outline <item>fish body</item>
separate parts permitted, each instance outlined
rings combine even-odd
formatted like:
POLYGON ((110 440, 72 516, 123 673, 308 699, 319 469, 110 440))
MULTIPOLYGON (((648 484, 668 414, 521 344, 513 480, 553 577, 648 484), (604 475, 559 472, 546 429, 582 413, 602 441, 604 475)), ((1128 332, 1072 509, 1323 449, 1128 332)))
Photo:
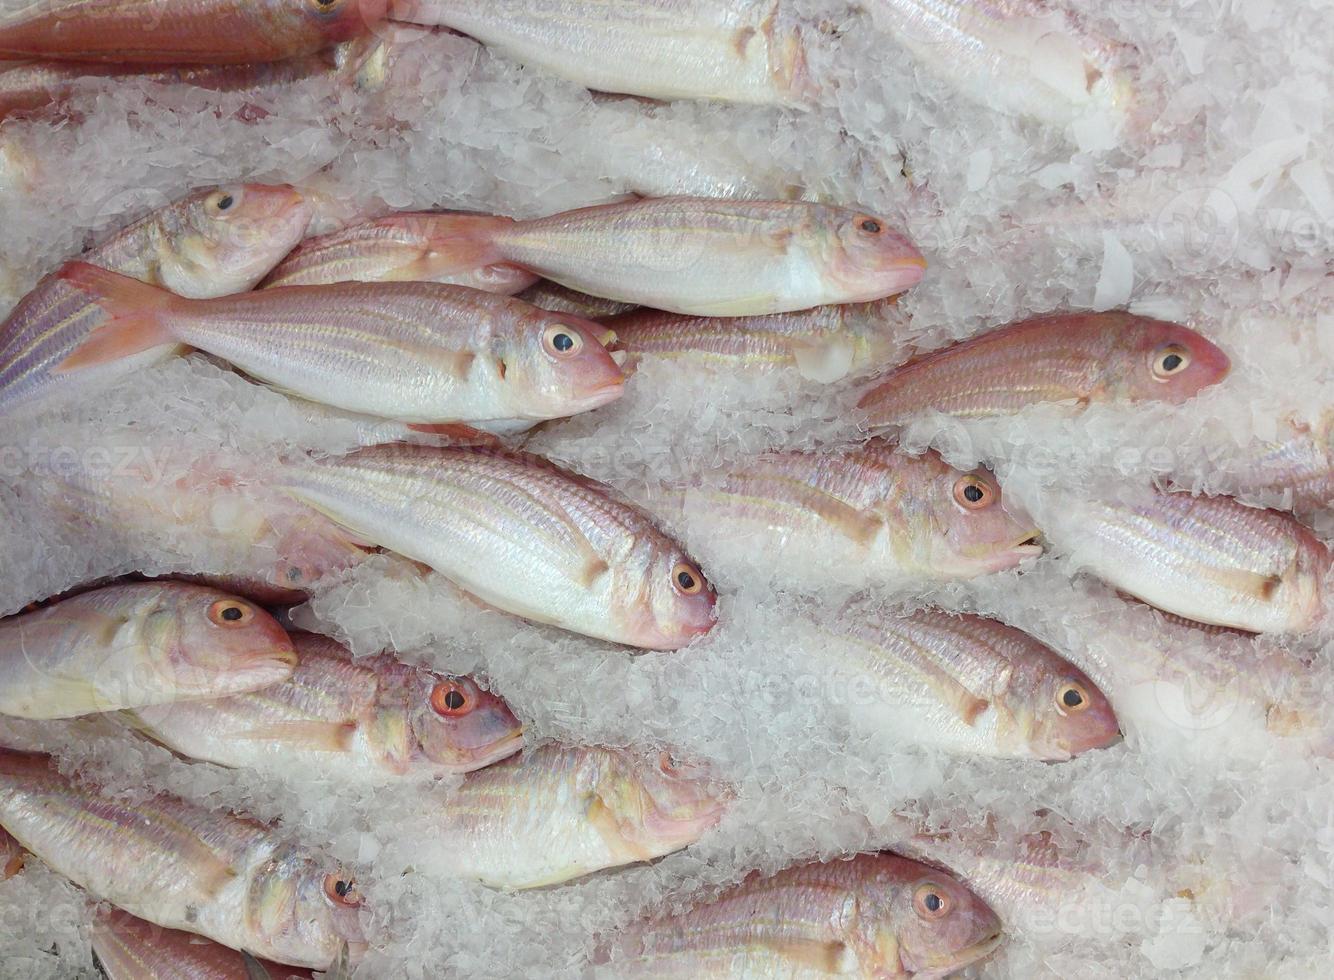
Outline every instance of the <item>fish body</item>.
POLYGON ((60 275, 104 309, 107 319, 57 368, 57 372, 76 373, 177 341, 222 357, 250 375, 296 395, 352 412, 418 423, 541 421, 599 407, 621 396, 625 377, 613 354, 604 348, 607 331, 588 321, 536 309, 513 299, 462 287, 423 282, 347 283, 256 291, 208 300, 190 300, 86 264, 73 264, 60 275))
POLYGON ((107 980, 314 980, 312 970, 286 966, 267 960, 256 961, 267 973, 258 977, 250 975, 242 953, 191 933, 162 928, 119 910, 111 909, 95 916, 92 934, 92 949, 107 980))
POLYGON ((1081 406, 1092 402, 1153 400, 1179 403, 1226 376, 1229 368, 1228 356, 1200 335, 1182 326, 1120 312, 1049 316, 1014 324, 909 361, 878 380, 859 402, 873 426, 897 425, 930 410, 961 418, 976 418, 1009 415, 1038 402, 1072 402, 1081 406))
POLYGON ((1083 26, 1075 15, 1046 0, 869 0, 867 7, 876 23, 885 28, 926 68, 975 102, 1060 126, 1092 111, 1122 122, 1134 111, 1136 99, 1134 80, 1126 65, 1129 47, 1099 36, 1083 26))
POLYGON ((878 853, 796 866, 766 877, 756 872, 715 899, 678 914, 664 916, 625 929, 599 957, 603 962, 599 976, 673 978, 682 980, 775 977, 805 980, 822 977, 893 978, 941 978, 989 956, 1003 940, 1000 918, 951 874, 894 854, 878 853))
POLYGON ((64 599, 44 608, 0 621, 0 714, 36 719, 66 718, 114 710, 239 693, 286 681, 297 662, 290 638, 270 615, 246 601, 211 588, 172 582, 151 582, 111 586, 64 599))
POLYGON ((4 750, 0 755, 0 822, 17 840, 49 866, 98 898, 159 926, 188 931, 268 959, 320 969, 329 967, 345 942, 364 950, 356 893, 350 889, 351 876, 314 853, 286 842, 260 823, 207 810, 164 794, 140 803, 121 803, 94 787, 77 784, 57 772, 51 757, 4 750))
POLYGON ((473 879, 499 889, 522 889, 557 884, 606 868, 648 861, 688 846, 720 820, 728 794, 714 785, 703 769, 673 760, 667 754, 642 756, 631 750, 546 744, 467 775, 457 793, 430 817, 432 845, 423 865, 453 877, 473 879))
POLYGON ((536 457, 481 449, 384 446, 362 450, 342 458, 294 464, 277 485, 362 538, 428 565, 477 598, 506 612, 594 637, 650 649, 677 649, 713 627, 715 594, 698 568, 643 512, 617 499, 606 486, 560 469, 536 457))
POLYGON ((575 290, 617 301, 700 316, 739 316, 785 312, 829 304, 868 302, 901 292, 921 281, 926 261, 907 238, 891 229, 886 219, 838 206, 798 202, 671 197, 599 205, 527 221, 472 215, 454 215, 452 230, 437 222, 435 233, 439 253, 450 255, 456 270, 485 268, 506 262, 575 290))
POLYGON ((290 679, 243 695, 140 709, 129 717, 133 726, 181 755, 228 766, 280 772, 296 767, 346 780, 367 781, 421 773, 440 775, 478 770, 521 749, 522 727, 502 700, 478 687, 470 678, 448 678, 384 655, 354 660, 345 647, 325 637, 299 633, 294 639, 299 662, 290 679))
MULTIPOLYGON (((200 191, 150 214, 81 256, 86 262, 190 298, 219 296, 251 289, 301 239, 311 218, 312 210, 293 187, 251 184, 200 191)), ((104 314, 85 294, 56 276, 47 277, 22 299, 0 328, 0 414, 55 394, 87 390, 94 384, 133 373, 137 368, 172 354, 174 342, 81 373, 77 381, 54 371, 102 321, 104 314)))
POLYGON ((0 828, 0 881, 6 880, 16 875, 22 871, 26 859, 22 845, 7 832, 0 828))
POLYGON ((388 0, 40 0, 0 17, 0 57, 113 62, 155 65, 186 64, 218 65, 272 62, 311 53, 364 34, 385 16, 388 0))
POLYGON ((329 234, 305 240, 267 277, 263 288, 298 285, 317 285, 348 281, 424 281, 460 285, 508 296, 532 286, 539 277, 516 267, 500 264, 477 269, 452 270, 449 260, 434 249, 434 225, 453 221, 450 215, 405 212, 355 224, 329 234))
POLYGON ((448 27, 469 35, 512 58, 596 90, 667 100, 689 98, 767 105, 798 106, 808 103, 815 90, 807 70, 803 32, 784 15, 779 0, 557 0, 540 4, 477 4, 461 0, 410 0, 396 16, 419 24, 448 27))
POLYGON ((1199 622, 1254 632, 1301 633, 1311 629, 1322 617, 1331 556, 1312 532, 1286 513, 1247 507, 1228 497, 1193 496, 1175 492, 1154 492, 1152 496, 1134 504, 1085 500, 1063 508, 1058 531, 1076 563, 1109 584, 1160 609, 1199 622))
POLYGON ((960 753, 1061 762, 1090 749, 1106 747, 1121 738, 1117 718, 1106 697, 1084 673, 1038 640, 1015 628, 988 618, 923 609, 901 617, 870 613, 852 607, 821 627, 809 654, 870 682, 874 700, 858 699, 855 707, 861 720, 907 744, 922 744, 960 753))
POLYGON ((988 470, 967 473, 954 469, 932 450, 914 457, 883 440, 873 439, 858 448, 838 451, 772 453, 754 458, 721 473, 706 476, 684 491, 684 511, 691 524, 701 524, 701 538, 711 533, 744 537, 747 553, 763 553, 766 566, 783 582, 815 585, 852 574, 860 581, 945 581, 1005 570, 1042 550, 1030 541, 1038 531, 1024 512, 1001 501, 1001 489, 988 470))
POLYGON ((637 358, 662 358, 721 371, 755 373, 789 370, 817 382, 828 383, 895 361, 900 348, 894 334, 895 322, 884 303, 858 305, 824 306, 813 309, 772 315, 736 317, 691 317, 654 310, 637 310, 603 321, 616 332, 621 347, 637 358))

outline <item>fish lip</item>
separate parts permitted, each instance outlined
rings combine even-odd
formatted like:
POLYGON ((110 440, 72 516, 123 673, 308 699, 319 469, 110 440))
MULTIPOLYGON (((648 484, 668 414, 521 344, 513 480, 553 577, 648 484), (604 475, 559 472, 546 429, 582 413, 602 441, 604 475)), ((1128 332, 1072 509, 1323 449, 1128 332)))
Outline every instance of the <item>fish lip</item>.
POLYGON ((992 934, 976 943, 958 951, 945 962, 938 965, 908 963, 900 959, 900 964, 918 980, 941 980, 990 956, 1004 942, 1005 936, 1003 929, 997 928, 992 934))

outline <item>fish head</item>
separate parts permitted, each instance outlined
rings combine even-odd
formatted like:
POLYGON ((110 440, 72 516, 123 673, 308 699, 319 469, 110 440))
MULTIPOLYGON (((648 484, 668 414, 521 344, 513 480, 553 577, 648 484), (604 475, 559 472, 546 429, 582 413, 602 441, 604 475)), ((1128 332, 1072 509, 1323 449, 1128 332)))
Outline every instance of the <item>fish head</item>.
POLYGON ((1192 397, 1202 389, 1222 381, 1230 371, 1230 360, 1222 350, 1198 333, 1180 325, 1158 320, 1137 320, 1136 329, 1124 329, 1119 340, 1124 356, 1109 358, 1106 367, 1105 382, 1112 393, 1127 400, 1154 400, 1177 404, 1192 397))
POLYGON ((986 957, 1000 945, 1003 937, 1000 919, 987 904, 952 875, 918 862, 888 855, 863 886, 864 912, 874 932, 873 943, 886 974, 939 979, 986 957))
POLYGON ((615 334, 593 322, 572 315, 531 308, 517 316, 515 330, 498 335, 498 373, 517 405, 534 417, 546 418, 567 416, 596 408, 616 400, 623 394, 627 373, 622 366, 625 354, 607 349, 615 339, 615 334))
POLYGON ((246 900, 246 922, 255 945, 254 952, 284 963, 305 964, 324 969, 339 955, 344 941, 355 959, 366 949, 366 940, 361 924, 362 901, 350 871, 318 858, 312 853, 290 845, 282 845, 251 875, 246 900))
POLYGON ((248 600, 206 587, 181 585, 172 587, 159 627, 169 630, 175 638, 173 663, 174 681, 185 697, 192 689, 196 694, 217 697, 229 694, 247 692, 283 682, 290 677, 298 661, 292 640, 282 626, 267 612, 248 600))
POLYGON ((1089 750, 1108 747, 1121 738, 1119 721, 1108 699, 1089 677, 1073 665, 1054 655, 1026 661, 1012 678, 1007 695, 1017 695, 1013 710, 1026 716, 1029 748, 1036 757, 1050 761, 1063 761, 1089 750))
POLYGON ((938 573, 948 577, 966 578, 1012 568, 1025 558, 1041 554, 1043 548, 1034 541, 1039 531, 1031 517, 1018 506, 1003 501, 1001 487, 991 472, 982 467, 966 473, 949 466, 935 454, 928 451, 917 471, 929 483, 922 491, 927 507, 929 563, 938 573))
POLYGON ((509 756, 522 749, 523 727, 502 699, 478 686, 472 679, 465 677, 445 677, 426 671, 419 671, 413 681, 414 693, 410 716, 414 737, 422 753, 434 763, 459 772, 474 771, 509 756))
POLYGON ((193 195, 180 203, 179 234, 163 236, 168 253, 159 257, 163 287, 188 297, 207 297, 246 291, 252 288, 300 242, 311 221, 312 209, 300 193, 289 185, 242 184, 220 187, 193 195))
POLYGON ((830 208, 826 210, 823 270, 837 285, 844 302, 868 302, 907 290, 922 280, 927 261, 907 237, 892 229, 888 220, 880 216, 838 208, 830 208))
POLYGON ((302 15, 326 40, 328 44, 336 44, 365 35, 386 18, 392 0, 287 0, 300 9, 302 15))
POLYGON ((607 750, 596 789, 597 796, 603 810, 615 823, 615 832, 621 843, 646 859, 668 853, 695 843, 704 832, 717 824, 731 798, 731 790, 719 784, 706 766, 677 759, 664 750, 654 758, 623 750, 607 750))
POLYGON ((645 557, 633 566, 642 570, 642 579, 638 574, 623 594, 629 596, 629 609, 624 612, 625 627, 634 645, 647 649, 676 650, 710 631, 716 623, 716 592, 697 564, 678 547, 660 534, 644 534, 636 549, 645 557))

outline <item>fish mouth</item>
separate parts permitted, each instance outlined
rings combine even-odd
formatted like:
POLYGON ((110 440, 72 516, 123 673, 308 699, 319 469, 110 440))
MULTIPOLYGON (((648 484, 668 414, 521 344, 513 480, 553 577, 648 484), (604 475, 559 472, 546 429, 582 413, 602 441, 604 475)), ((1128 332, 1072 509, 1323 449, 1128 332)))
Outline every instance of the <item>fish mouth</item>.
POLYGON ((479 769, 511 756, 522 749, 524 740, 524 728, 520 728, 492 744, 474 760, 474 768, 479 769))
POLYGON ((1010 554, 1017 555, 1020 559, 1043 554, 1045 549, 1041 541, 1041 530, 1034 529, 1028 533, 1016 539, 1007 549, 1010 554))
POLYGON ((887 295, 904 291, 920 283, 924 277, 927 264, 926 259, 920 255, 901 257, 888 269, 883 282, 884 288, 888 291, 887 295))
POLYGON ((942 980, 962 969, 978 962, 993 954, 1005 939, 1003 930, 998 929, 984 939, 935 962, 916 964, 900 960, 902 967, 917 980, 942 980))

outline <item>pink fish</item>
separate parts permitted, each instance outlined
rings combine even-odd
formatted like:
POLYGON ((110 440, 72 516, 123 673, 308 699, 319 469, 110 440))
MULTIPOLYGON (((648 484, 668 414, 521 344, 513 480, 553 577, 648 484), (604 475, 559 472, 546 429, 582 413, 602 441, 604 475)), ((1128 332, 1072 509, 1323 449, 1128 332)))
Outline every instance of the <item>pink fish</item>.
POLYGON ((1230 364, 1226 354, 1202 336, 1182 326, 1119 312, 1051 316, 1013 324, 917 358, 883 375, 858 403, 874 426, 896 425, 931 410, 963 418, 1012 414, 1031 404, 1043 402, 1157 401, 1180 403, 1227 376, 1230 364))
POLYGON ((236 64, 277 61, 314 52, 365 33, 385 17, 390 0, 44 0, 0 18, 0 57, 155 64, 236 64))

